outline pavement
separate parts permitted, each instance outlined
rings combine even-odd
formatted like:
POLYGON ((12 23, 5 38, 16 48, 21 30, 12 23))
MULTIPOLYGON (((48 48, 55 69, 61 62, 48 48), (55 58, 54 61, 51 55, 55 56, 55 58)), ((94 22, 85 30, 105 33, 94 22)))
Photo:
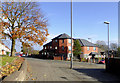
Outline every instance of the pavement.
POLYGON ((103 64, 93 64, 81 62, 73 62, 73 69, 70 69, 70 61, 66 61, 52 60, 46 60, 34 58, 26 58, 27 62, 27 69, 26 80, 24 81, 94 81, 98 82, 109 81, 120 81, 119 76, 112 74, 106 72, 105 69, 105 65, 103 64))

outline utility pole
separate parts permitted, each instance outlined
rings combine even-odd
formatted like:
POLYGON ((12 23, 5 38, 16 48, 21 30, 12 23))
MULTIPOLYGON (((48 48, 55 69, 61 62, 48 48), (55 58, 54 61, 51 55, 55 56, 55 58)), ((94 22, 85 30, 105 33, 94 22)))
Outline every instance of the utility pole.
POLYGON ((73 67, 73 60, 72 47, 72 0, 71 1, 71 56, 70 69, 74 68, 73 67))

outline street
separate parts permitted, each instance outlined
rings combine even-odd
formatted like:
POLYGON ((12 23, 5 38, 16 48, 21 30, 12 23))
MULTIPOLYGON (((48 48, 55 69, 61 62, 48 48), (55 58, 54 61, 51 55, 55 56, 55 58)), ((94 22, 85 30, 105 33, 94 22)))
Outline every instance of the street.
POLYGON ((27 70, 26 81, 99 81, 97 82, 106 81, 120 81, 119 77, 106 72, 105 69, 105 65, 103 64, 93 64, 81 62, 74 62, 73 65, 73 69, 70 69, 70 63, 69 61, 65 61, 51 60, 45 60, 34 58, 26 58, 27 62, 27 70))

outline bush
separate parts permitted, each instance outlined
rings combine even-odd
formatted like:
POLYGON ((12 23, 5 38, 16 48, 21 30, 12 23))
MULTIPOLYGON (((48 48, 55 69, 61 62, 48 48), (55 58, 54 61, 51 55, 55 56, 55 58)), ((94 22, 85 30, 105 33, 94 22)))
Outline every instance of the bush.
POLYGON ((6 52, 6 55, 10 56, 9 55, 10 52, 6 52))
POLYGON ((86 61, 85 58, 82 58, 82 62, 85 62, 86 61))

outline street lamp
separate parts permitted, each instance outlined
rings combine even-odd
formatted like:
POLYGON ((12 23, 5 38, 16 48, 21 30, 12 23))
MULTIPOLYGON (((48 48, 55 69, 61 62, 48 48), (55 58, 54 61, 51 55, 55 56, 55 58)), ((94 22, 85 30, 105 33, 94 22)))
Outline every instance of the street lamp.
POLYGON ((111 23, 106 21, 103 23, 108 25, 108 60, 109 58, 109 24, 111 23))
POLYGON ((74 68, 73 67, 73 60, 72 47, 72 0, 71 1, 71 56, 70 69, 74 68))
POLYGON ((109 56, 110 58, 109 53, 109 26, 110 22, 105 21, 104 23, 108 25, 108 58, 106 66, 106 70, 109 70, 109 56))
POLYGON ((89 41, 90 39, 92 44, 92 38, 88 38, 89 41))

